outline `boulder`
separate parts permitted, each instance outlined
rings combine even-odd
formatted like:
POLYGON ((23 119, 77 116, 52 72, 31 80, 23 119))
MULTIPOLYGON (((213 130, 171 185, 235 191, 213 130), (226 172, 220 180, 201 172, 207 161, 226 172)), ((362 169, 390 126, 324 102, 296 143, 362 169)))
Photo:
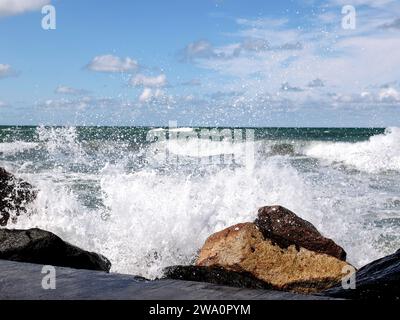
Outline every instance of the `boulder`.
POLYGON ((283 247, 277 244, 275 239, 265 238, 258 226, 253 223, 242 223, 230 227, 212 235, 207 239, 196 261, 196 266, 215 267, 220 267, 226 270, 241 273, 249 273, 255 278, 267 283, 276 289, 304 293, 318 292, 333 286, 339 282, 343 276, 342 270, 349 264, 325 253, 316 252, 294 244, 283 247))
POLYGON ((177 266, 171 266, 164 269, 164 278, 170 279, 191 281, 204 282, 221 285, 243 288, 260 289, 275 289, 272 285, 256 278, 250 272, 238 272, 230 271, 220 267, 214 266, 209 267, 203 266, 187 266, 179 265, 177 266))
POLYGON ((0 259, 48 265, 67 267, 79 269, 97 270, 109 272, 111 265, 110 260, 99 254, 83 250, 64 241, 53 233, 36 228, 27 230, 18 230, 0 229, 0 259))
POLYGON ((15 213, 15 217, 21 213, 26 211, 26 205, 31 202, 36 198, 37 192, 30 184, 22 180, 15 177, 4 169, 0 167, 0 226, 6 226, 9 220, 12 213, 15 213))
POLYGON ((323 292, 323 294, 334 297, 352 299, 371 299, 375 300, 379 299, 390 300, 400 300, 400 250, 399 250, 393 254, 372 262, 361 268, 356 273, 355 289, 345 289, 340 285, 334 287, 323 292))
POLYGON ((281 206, 267 206, 259 209, 257 218, 254 223, 258 226, 264 237, 271 240, 282 248, 285 249, 291 245, 295 245, 297 248, 302 247, 308 250, 329 255, 344 261, 346 260, 346 252, 332 240, 324 237, 320 233, 311 223, 298 217, 295 213, 281 206))

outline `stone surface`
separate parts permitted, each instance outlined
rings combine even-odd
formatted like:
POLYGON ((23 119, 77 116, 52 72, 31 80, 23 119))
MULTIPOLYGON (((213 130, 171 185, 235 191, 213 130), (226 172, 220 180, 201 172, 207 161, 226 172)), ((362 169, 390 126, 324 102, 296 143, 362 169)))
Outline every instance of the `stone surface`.
POLYGON ((37 192, 30 184, 22 180, 15 177, 4 169, 0 167, 0 226, 6 226, 9 221, 12 211, 17 216, 22 212, 26 212, 26 204, 30 203, 36 198, 37 192))
POLYGON ((89 299, 94 300, 328 300, 335 299, 329 297, 297 294, 268 290, 236 288, 205 283, 167 279, 151 281, 146 281, 135 276, 74 269, 60 267, 56 267, 56 290, 44 290, 41 285, 43 280, 42 265, 0 260, 0 300, 73 300, 89 299))
POLYGON ((297 247, 302 247, 308 250, 326 254, 337 258, 344 261, 346 260, 346 252, 332 240, 324 237, 320 233, 311 223, 298 217, 295 213, 281 206, 267 206, 259 209, 257 218, 254 223, 259 227, 265 238, 269 239, 283 248, 286 248, 291 245, 295 245, 297 247))
POLYGON ((269 239, 265 239, 258 227, 252 223, 242 223, 228 228, 212 235, 207 239, 200 253, 196 263, 197 266, 212 266, 221 267, 227 270, 237 272, 246 272, 280 290, 288 290, 296 292, 316 292, 331 287, 341 280, 343 268, 348 264, 334 257, 293 245, 283 248, 269 239))
POLYGON ((400 249, 396 253, 377 260, 370 263, 360 269, 356 273, 356 285, 355 289, 343 289, 342 286, 337 286, 322 293, 335 297, 355 299, 369 299, 400 300, 400 249))
POLYGON ((39 229, 19 230, 0 229, 0 259, 34 263, 49 265, 70 267, 80 269, 99 270, 109 272, 111 265, 109 260, 101 255, 83 250, 64 241, 53 233, 39 229))

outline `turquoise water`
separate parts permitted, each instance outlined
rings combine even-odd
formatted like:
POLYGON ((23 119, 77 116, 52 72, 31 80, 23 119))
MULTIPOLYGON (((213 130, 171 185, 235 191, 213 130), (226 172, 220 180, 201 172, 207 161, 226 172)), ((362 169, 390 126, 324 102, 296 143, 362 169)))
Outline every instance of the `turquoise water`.
POLYGON ((169 265, 190 263, 208 235, 235 223, 254 220, 258 207, 275 204, 284 205, 312 223, 327 236, 332 238, 347 250, 349 261, 358 266, 397 250, 400 246, 400 128, 234 128, 183 128, 170 130, 163 128, 96 127, 0 127, 0 165, 36 185, 40 192, 28 215, 19 218, 14 228, 39 227, 55 232, 69 241, 87 249, 103 253, 113 262, 113 271, 153 277, 160 276, 162 268, 169 265), (231 132, 232 140, 218 136, 198 138, 205 129, 215 129, 214 133, 231 132))

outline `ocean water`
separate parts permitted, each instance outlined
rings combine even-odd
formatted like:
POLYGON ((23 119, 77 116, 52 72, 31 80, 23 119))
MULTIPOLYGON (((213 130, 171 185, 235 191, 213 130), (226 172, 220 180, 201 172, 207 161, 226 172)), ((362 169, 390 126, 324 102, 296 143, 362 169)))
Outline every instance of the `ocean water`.
POLYGON ((281 204, 312 223, 326 236, 332 238, 347 250, 349 262, 358 267, 400 249, 400 128, 373 129, 325 128, 254 128, 254 140, 222 140, 198 139, 201 129, 185 128, 170 130, 164 128, 90 127, 0 127, 0 165, 33 184, 39 189, 38 198, 29 206, 29 214, 20 216, 9 228, 39 227, 54 232, 66 240, 87 250, 102 253, 112 261, 112 272, 128 273, 153 278, 160 277, 165 266, 192 263, 206 238, 211 234, 233 224, 253 220, 260 206, 281 204), (239 150, 253 160, 251 167, 236 158, 239 150), (159 139, 166 131, 171 140, 159 139), (183 135, 186 139, 174 140, 173 136, 183 135))

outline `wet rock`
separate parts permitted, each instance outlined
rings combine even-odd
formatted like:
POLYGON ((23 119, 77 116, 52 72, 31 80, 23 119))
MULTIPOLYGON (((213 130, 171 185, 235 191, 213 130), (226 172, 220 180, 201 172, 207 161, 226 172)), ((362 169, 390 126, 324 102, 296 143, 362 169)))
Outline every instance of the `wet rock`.
POLYGON ((269 239, 284 249, 291 245, 295 245, 297 248, 302 247, 308 250, 329 255, 344 261, 346 260, 346 252, 332 240, 324 237, 320 233, 311 223, 298 217, 295 213, 281 206, 267 206, 259 209, 257 218, 254 223, 258 226, 264 237, 269 239))
POLYGON ((293 155, 295 154, 295 150, 294 145, 286 143, 279 143, 281 144, 276 144, 271 146, 271 149, 270 154, 273 155, 293 155))
POLYGON ((53 233, 39 229, 19 230, 0 229, 0 259, 57 266, 67 267, 79 269, 83 269, 104 271, 109 272, 111 265, 110 260, 99 254, 83 250, 64 241, 53 233))
POLYGON ((400 249, 396 253, 377 260, 370 263, 358 270, 355 275, 355 289, 345 289, 340 285, 323 292, 323 294, 334 297, 352 299, 371 299, 375 300, 379 299, 390 300, 400 300, 400 249))
POLYGON ((17 216, 22 212, 26 212, 26 205, 31 202, 36 198, 37 192, 32 185, 22 180, 15 177, 4 169, 0 167, 0 226, 6 226, 9 221, 11 214, 15 212, 15 216, 17 216))
POLYGON ((267 283, 276 289, 307 293, 317 292, 331 287, 340 281, 343 275, 342 270, 349 264, 332 256, 314 251, 292 244, 285 247, 278 245, 274 239, 265 238, 259 228, 253 223, 242 223, 230 227, 214 234, 208 238, 200 252, 196 265, 206 267, 219 267, 229 271, 251 274, 255 278, 267 283))
POLYGON ((164 277, 168 279, 183 280, 189 281, 206 282, 216 284, 242 288, 263 289, 275 289, 272 285, 256 278, 250 272, 237 272, 226 270, 220 267, 212 266, 213 267, 199 266, 172 266, 164 269, 164 277))

